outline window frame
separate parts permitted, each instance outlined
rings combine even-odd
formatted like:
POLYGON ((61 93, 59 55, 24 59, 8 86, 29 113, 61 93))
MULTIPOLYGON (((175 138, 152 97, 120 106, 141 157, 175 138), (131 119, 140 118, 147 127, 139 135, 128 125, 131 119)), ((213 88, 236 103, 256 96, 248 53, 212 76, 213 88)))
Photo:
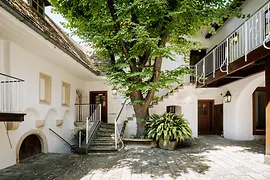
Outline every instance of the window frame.
POLYGON ((52 80, 51 76, 48 75, 40 72, 39 77, 39 103, 41 104, 45 104, 49 105, 51 104, 51 100, 52 84, 52 80), (45 93, 44 95, 44 99, 45 100, 41 99, 41 82, 40 84, 41 79, 44 79, 45 83, 44 92, 45 93))
POLYGON ((61 98, 61 103, 63 107, 70 107, 70 94, 71 96, 70 89, 70 84, 66 82, 62 81, 62 84, 61 95, 62 93, 61 98), (64 95, 63 92, 63 88, 65 88, 65 93, 64 95), (63 102, 64 98, 65 98, 65 102, 63 102), (65 97, 64 96, 65 94, 65 97))
POLYGON ((256 124, 256 113, 257 115, 256 106, 256 91, 265 91, 266 93, 266 88, 264 87, 259 87, 255 89, 252 95, 252 104, 253 108, 252 106, 253 122, 253 135, 265 135, 265 131, 266 132, 264 129, 257 129, 256 124))
POLYGON ((29 3, 32 9, 34 9, 38 14, 43 16, 44 18, 45 14, 45 2, 42 0, 34 0, 30 0, 30 3, 29 3), (34 2, 37 6, 37 9, 33 7, 33 2, 34 1, 34 2), (42 9, 43 13, 39 12, 40 9, 42 9), (42 7, 40 6, 40 2, 42 2, 42 7))

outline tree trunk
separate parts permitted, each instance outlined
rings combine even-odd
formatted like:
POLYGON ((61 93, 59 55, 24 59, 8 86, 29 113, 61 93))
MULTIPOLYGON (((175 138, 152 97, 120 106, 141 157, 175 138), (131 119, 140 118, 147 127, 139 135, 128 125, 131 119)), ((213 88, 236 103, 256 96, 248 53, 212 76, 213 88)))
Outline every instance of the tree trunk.
POLYGON ((144 120, 149 117, 149 110, 147 106, 141 105, 135 105, 134 108, 136 118, 137 122, 137 131, 136 136, 139 137, 144 136, 145 134, 145 124, 144 120))

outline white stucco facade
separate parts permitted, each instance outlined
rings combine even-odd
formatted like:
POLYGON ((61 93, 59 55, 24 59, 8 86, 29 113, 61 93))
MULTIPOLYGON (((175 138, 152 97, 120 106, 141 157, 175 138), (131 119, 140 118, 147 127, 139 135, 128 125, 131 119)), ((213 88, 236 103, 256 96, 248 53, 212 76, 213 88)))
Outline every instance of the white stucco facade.
MULTIPOLYGON (((80 90, 83 96, 82 101, 89 104, 89 91, 107 91, 108 111, 108 123, 114 123, 125 99, 120 94, 113 96, 111 90, 104 77, 98 77, 77 62, 71 57, 52 44, 0 7, 0 72, 14 76, 25 80, 23 95, 23 110, 26 114, 23 122, 14 124, 19 126, 7 132, 5 123, 0 123, 0 141, 1 145, 0 162, 0 169, 16 164, 18 161, 18 150, 23 140, 29 135, 34 134, 38 136, 42 145, 42 152, 70 153, 70 149, 57 137, 48 129, 51 128, 66 140, 72 144, 72 140, 74 131, 74 123, 76 120, 76 112, 74 104, 76 103, 76 90, 80 90), (39 102, 40 95, 39 76, 40 72, 50 76, 52 81, 51 90, 51 104, 43 104, 39 102), (70 83, 70 107, 62 106, 62 82, 70 83), (56 124, 59 120, 64 122, 61 124, 56 124)), ((182 114, 188 121, 193 132, 193 137, 198 137, 198 100, 213 100, 215 105, 223 104, 223 129, 225 138, 239 140, 253 140, 252 99, 252 94, 256 88, 264 86, 264 72, 242 79, 218 88, 198 88, 194 85, 185 85, 171 96, 149 109, 150 114, 161 114, 166 112, 166 106, 175 106, 178 108, 177 113, 182 114), (232 101, 224 104, 223 97, 228 90, 232 93, 232 101)), ((229 20, 207 41, 209 50, 219 43, 244 21, 239 19, 234 18, 229 20)), ((133 107, 129 105, 125 105, 118 121, 119 125, 129 118, 125 134, 126 137, 136 133, 136 119, 134 115, 133 107)), ((267 1, 265 0, 256 1, 252 0, 247 0, 243 6, 243 13, 253 13, 267 1)), ((174 61, 164 59, 162 69, 174 69, 182 65, 187 65, 182 56, 176 56, 174 61)))

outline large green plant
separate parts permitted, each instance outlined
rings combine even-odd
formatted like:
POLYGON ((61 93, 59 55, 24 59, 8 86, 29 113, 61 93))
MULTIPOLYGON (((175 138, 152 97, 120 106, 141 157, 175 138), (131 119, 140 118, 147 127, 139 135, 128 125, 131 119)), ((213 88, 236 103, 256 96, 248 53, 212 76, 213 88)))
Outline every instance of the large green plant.
POLYGON ((147 135, 151 138, 157 141, 161 139, 166 143, 170 141, 179 141, 177 142, 183 141, 189 139, 193 139, 192 136, 192 131, 187 120, 184 119, 182 115, 181 116, 171 113, 164 113, 163 115, 159 115, 155 114, 149 117, 147 121, 146 122, 147 131, 147 135))

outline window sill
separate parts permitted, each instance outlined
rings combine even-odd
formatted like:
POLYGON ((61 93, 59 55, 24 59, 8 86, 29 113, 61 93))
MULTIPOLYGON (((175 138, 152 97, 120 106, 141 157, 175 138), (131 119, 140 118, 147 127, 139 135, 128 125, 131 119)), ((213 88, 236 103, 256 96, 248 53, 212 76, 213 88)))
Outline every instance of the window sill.
POLYGON ((48 105, 52 104, 48 101, 44 100, 40 100, 39 103, 41 104, 48 105))
POLYGON ((62 104, 62 107, 70 107, 70 105, 66 104, 62 104))

